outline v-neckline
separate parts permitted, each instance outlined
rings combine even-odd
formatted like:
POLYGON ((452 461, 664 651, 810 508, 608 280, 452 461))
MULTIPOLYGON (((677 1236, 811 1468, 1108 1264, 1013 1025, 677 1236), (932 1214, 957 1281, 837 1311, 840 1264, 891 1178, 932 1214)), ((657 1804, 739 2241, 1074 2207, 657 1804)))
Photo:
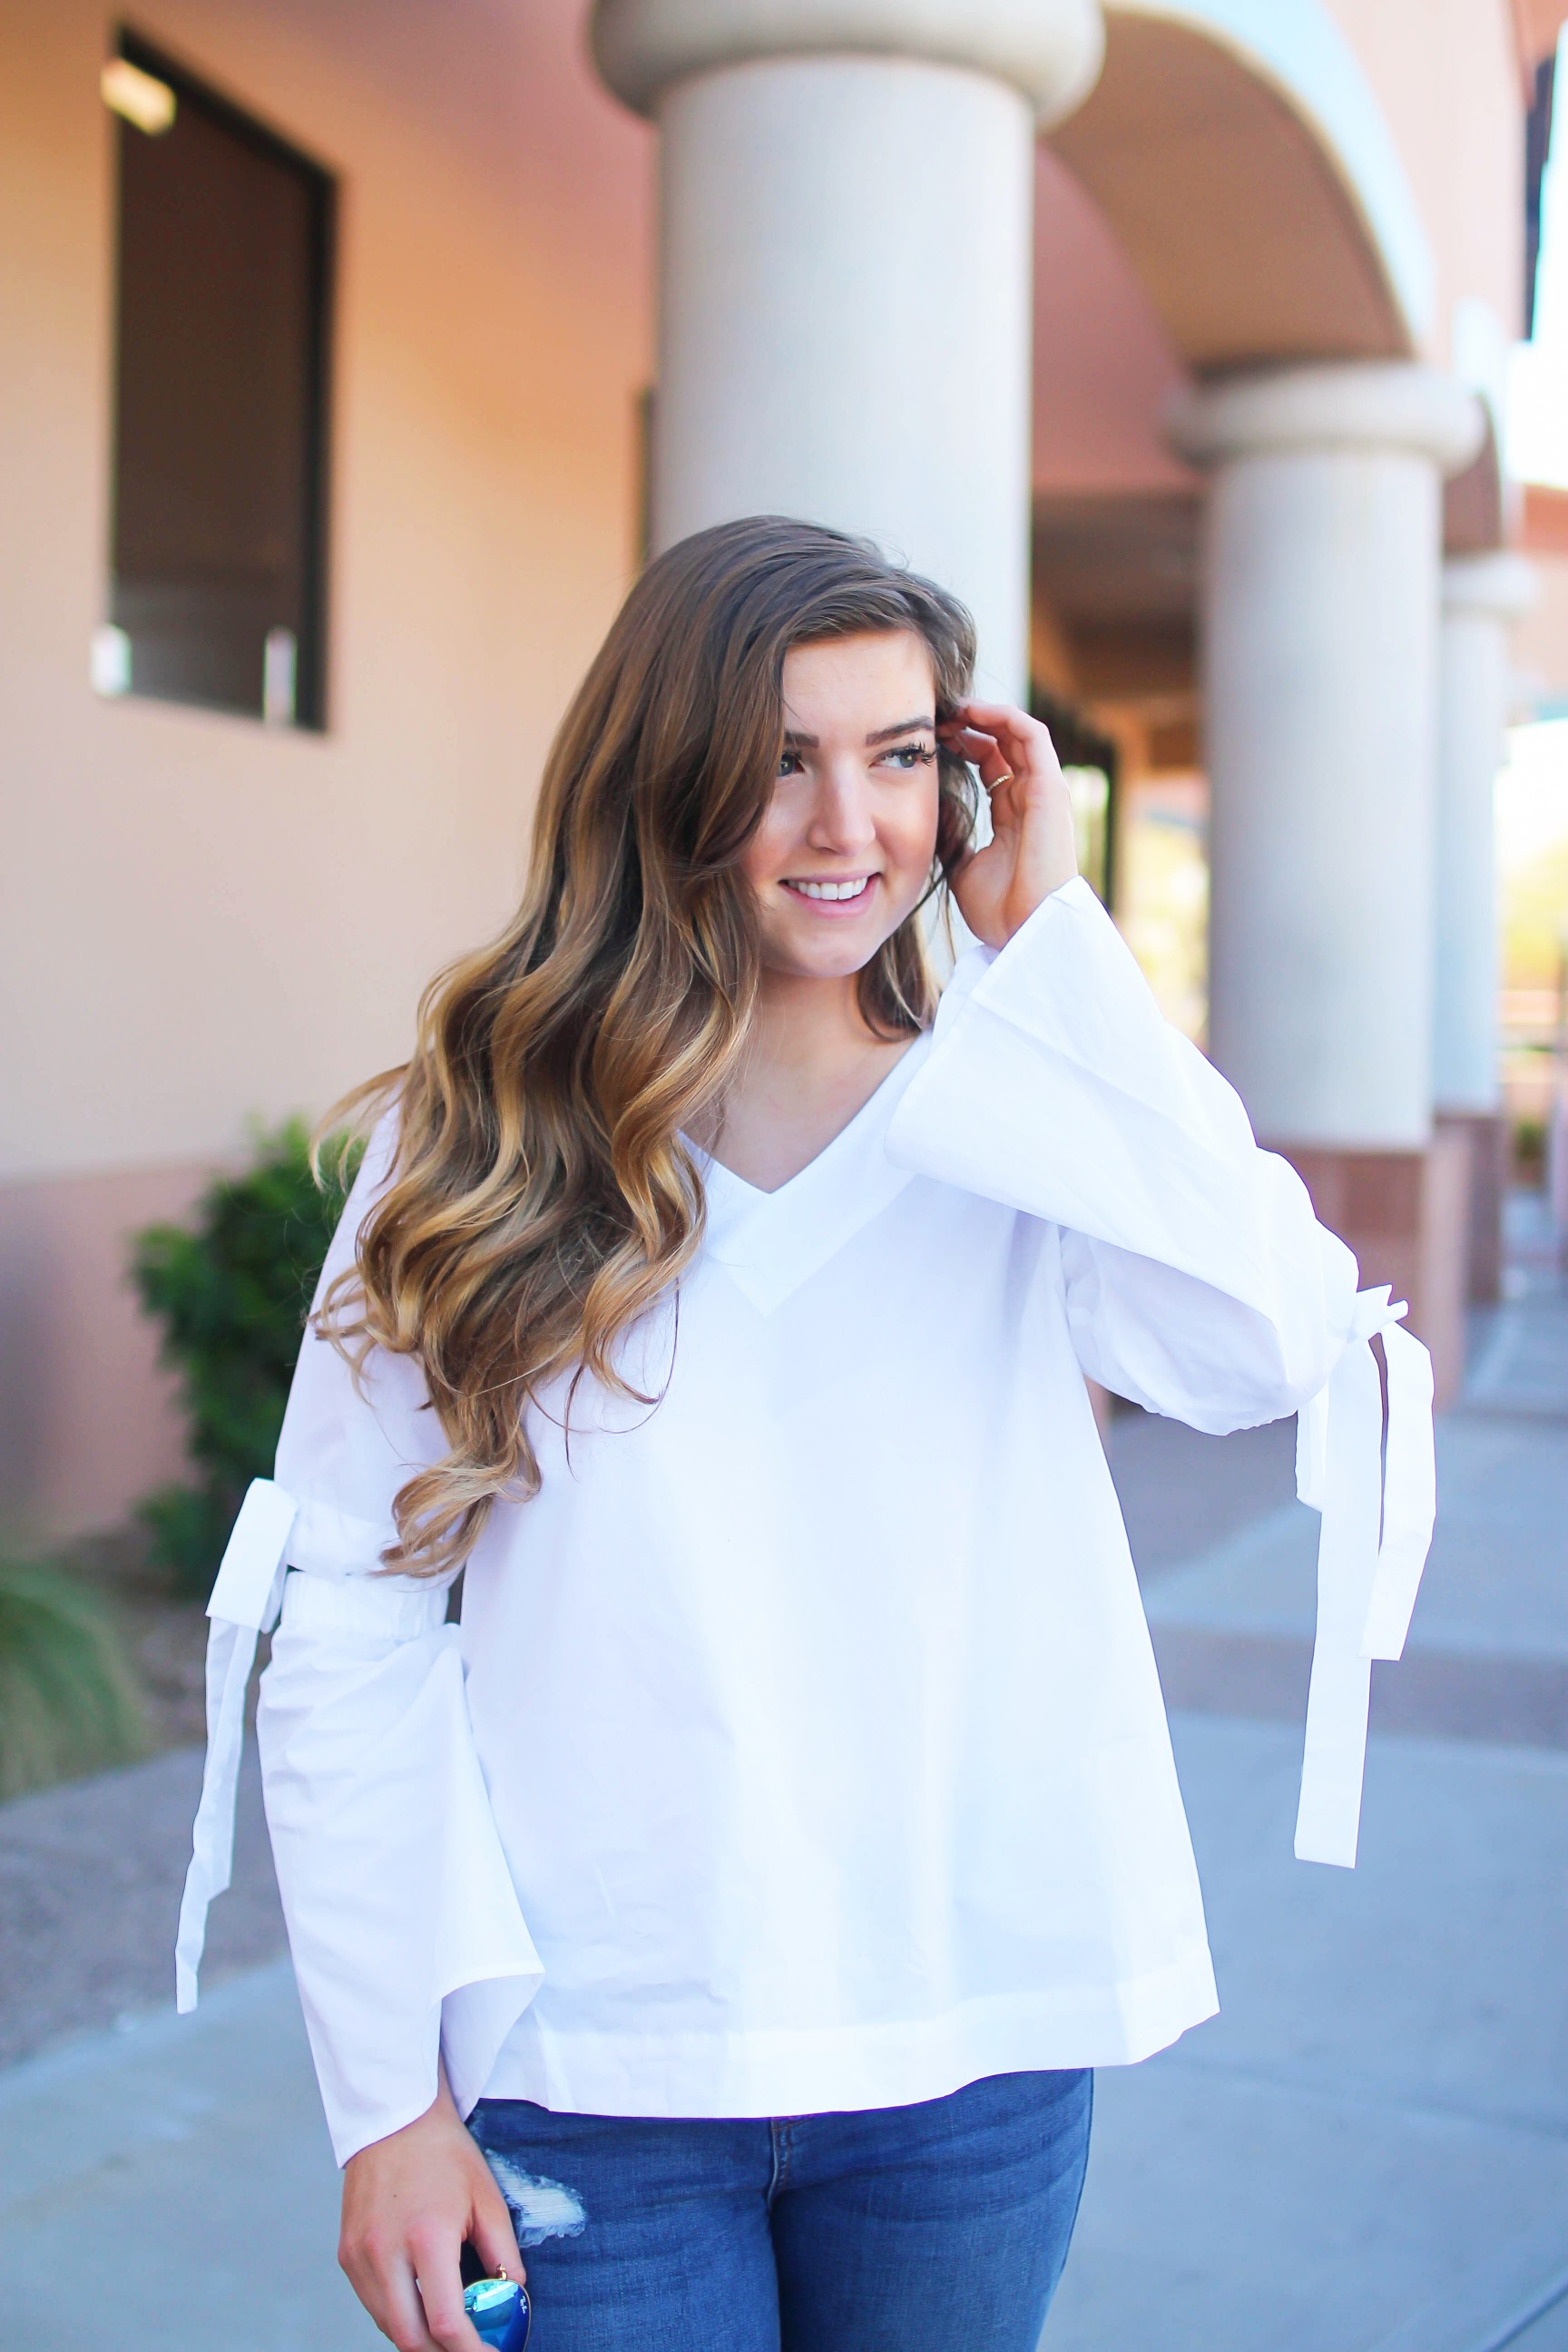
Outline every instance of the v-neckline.
POLYGON ((888 1088, 891 1087, 907 1063, 929 1042, 929 1033, 922 1033, 912 1039, 857 1109, 811 1159, 781 1183, 770 1189, 756 1185, 688 1138, 682 1138, 689 1149, 699 1153, 705 1173, 716 1171, 721 1179, 759 1201, 776 1201, 800 1182, 853 1133, 861 1121, 868 1118, 888 1088))
POLYGON ((893 1112, 931 1049, 929 1031, 914 1041, 853 1116, 805 1167, 771 1192, 752 1184, 687 1138, 703 1179, 707 1207, 704 1255, 720 1265, 761 1313, 770 1314, 901 1192, 912 1177, 889 1160, 882 1144, 893 1112))

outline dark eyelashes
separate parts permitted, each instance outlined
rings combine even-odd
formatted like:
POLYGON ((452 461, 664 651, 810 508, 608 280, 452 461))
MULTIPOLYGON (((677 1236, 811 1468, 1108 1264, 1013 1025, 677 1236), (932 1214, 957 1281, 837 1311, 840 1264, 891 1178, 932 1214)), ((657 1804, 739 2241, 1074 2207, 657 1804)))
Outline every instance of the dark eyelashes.
MULTIPOLYGON (((929 766, 938 759, 939 753, 935 745, 910 744, 896 746, 879 755, 881 759, 900 765, 905 772, 912 772, 915 765, 929 766)), ((797 752, 787 751, 782 755, 777 774, 782 778, 804 772, 804 765, 797 752)))

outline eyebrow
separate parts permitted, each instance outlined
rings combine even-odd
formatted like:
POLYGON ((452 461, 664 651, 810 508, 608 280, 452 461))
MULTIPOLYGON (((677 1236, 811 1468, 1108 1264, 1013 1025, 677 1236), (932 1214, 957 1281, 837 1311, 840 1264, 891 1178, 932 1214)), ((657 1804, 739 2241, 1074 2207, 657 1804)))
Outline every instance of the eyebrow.
MULTIPOLYGON (((935 731, 935 718, 928 713, 915 716, 869 733, 865 740, 867 747, 873 747, 918 730, 935 731)), ((784 740, 787 749, 819 749, 820 739, 811 734, 786 730, 784 740)))

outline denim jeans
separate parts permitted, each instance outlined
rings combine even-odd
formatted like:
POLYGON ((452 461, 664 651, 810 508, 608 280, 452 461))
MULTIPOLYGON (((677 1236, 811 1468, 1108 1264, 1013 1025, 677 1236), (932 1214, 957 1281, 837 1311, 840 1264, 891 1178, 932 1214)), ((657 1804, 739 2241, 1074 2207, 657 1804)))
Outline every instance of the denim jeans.
POLYGON ((469 2126, 508 2200, 524 2253, 535 2317, 530 2352, 1034 2352, 1074 2227, 1088 2152, 1093 2078, 1077 2071, 1009 2074, 981 2080, 946 2097, 899 2108, 766 2119, 666 2120, 555 2114, 523 2100, 481 2101, 469 2126))

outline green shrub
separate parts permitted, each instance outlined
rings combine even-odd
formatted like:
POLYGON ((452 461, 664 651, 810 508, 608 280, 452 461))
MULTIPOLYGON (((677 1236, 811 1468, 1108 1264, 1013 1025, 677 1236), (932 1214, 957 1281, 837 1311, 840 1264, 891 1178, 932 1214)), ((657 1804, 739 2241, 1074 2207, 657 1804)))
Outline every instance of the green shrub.
POLYGON ((336 1151, 326 1153, 327 1181, 319 1187, 310 1171, 307 1130, 298 1119, 258 1138, 255 1161, 244 1174, 216 1181, 200 1200, 193 1226, 158 1225, 144 1230, 134 1241, 133 1278, 146 1310, 163 1325, 161 1357, 178 1371, 194 1482, 163 1486, 146 1498, 138 1513, 151 1535, 154 1557, 171 1570, 182 1591, 205 1591, 250 1479, 270 1475, 291 1375, 311 1297, 361 1150, 353 1147, 340 1172, 336 1151))
POLYGON ((1540 1117, 1521 1116, 1514 1120, 1511 1138, 1514 1181, 1527 1187, 1540 1187, 1544 1181, 1546 1150, 1546 1122, 1540 1117))
POLYGON ((115 1627, 100 1602, 53 1568, 43 1565, 0 1565, 0 1800, 130 1760, 144 1751, 148 1738, 141 1695, 115 1627))

